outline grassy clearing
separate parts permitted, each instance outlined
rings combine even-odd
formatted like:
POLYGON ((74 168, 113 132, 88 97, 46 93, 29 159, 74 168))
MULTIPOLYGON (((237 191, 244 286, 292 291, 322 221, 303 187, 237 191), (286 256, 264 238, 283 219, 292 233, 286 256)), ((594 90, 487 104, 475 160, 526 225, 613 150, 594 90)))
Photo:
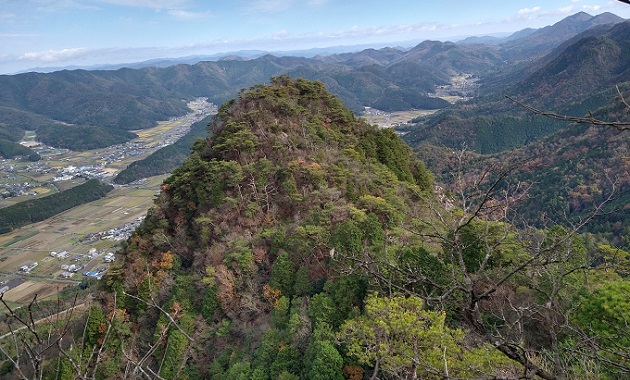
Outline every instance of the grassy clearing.
POLYGON ((451 103, 455 103, 460 100, 460 97, 458 96, 442 96, 439 98, 441 98, 451 103))
POLYGON ((37 188, 33 188, 32 191, 37 193, 39 195, 46 195, 52 191, 51 188, 47 187, 35 187, 37 188))
POLYGON ((406 123, 411 120, 417 117, 429 115, 436 112, 438 110, 410 110, 412 111, 388 112, 379 112, 379 114, 372 114, 361 116, 364 118, 371 124, 376 125, 383 128, 388 127, 392 127, 402 123, 406 123))
POLYGON ((163 122, 158 122, 157 126, 153 128, 140 130, 136 130, 132 131, 134 133, 138 135, 138 139, 144 142, 143 140, 153 141, 165 133, 174 128, 178 126, 181 123, 174 121, 161 121, 163 122))
POLYGON ((22 284, 13 289, 12 289, 5 293, 4 299, 5 299, 19 305, 23 305, 29 303, 32 299, 34 294, 37 294, 38 299, 44 299, 58 293, 60 290, 72 284, 66 283, 31 281, 27 281, 22 284))
POLYGON ((22 236, 19 235, 14 238, 15 239, 8 242, 0 246, 4 248, 5 248, 24 240, 25 240, 34 236, 38 234, 40 232, 36 231, 32 231, 28 232, 22 236))

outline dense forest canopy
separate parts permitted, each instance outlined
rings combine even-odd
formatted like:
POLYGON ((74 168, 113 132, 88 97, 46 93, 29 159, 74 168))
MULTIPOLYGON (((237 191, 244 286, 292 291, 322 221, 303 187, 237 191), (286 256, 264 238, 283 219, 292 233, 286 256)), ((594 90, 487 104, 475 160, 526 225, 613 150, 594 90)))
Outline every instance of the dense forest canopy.
POLYGON ((2 208, 0 208, 0 233, 5 233, 17 228, 44 220, 78 205, 90 202, 104 197, 107 193, 113 189, 111 185, 103 183, 96 179, 91 179, 82 184, 61 192, 31 200, 26 200, 16 204, 2 208))
POLYGON ((161 148, 144 159, 132 163, 116 175, 113 183, 122 184, 127 184, 145 178, 157 175, 167 174, 182 164, 189 154, 193 143, 199 138, 205 138, 208 134, 207 126, 211 117, 206 118, 193 124, 190 131, 184 136, 172 144, 161 148))
MULTIPOLYGON (((167 178, 147 218, 119 254, 122 262, 107 274, 97 305, 89 309, 87 319, 76 320, 64 334, 78 337, 71 346, 55 340, 60 357, 40 360, 32 369, 12 365, 29 357, 19 346, 14 359, 5 359, 5 371, 19 378, 40 369, 48 379, 56 376, 108 378, 264 379, 459 378, 617 378, 630 372, 624 359, 628 350, 626 310, 609 302, 625 294, 629 252, 585 240, 576 229, 559 226, 537 228, 516 225, 512 201, 523 193, 504 190, 512 169, 496 165, 467 172, 453 171, 457 181, 449 192, 441 188, 414 154, 390 129, 378 129, 357 118, 319 82, 281 76, 243 92, 222 106, 212 122, 213 135, 196 142, 188 159, 167 178)), ((32 344, 30 350, 46 345, 43 339, 32 344)))
MULTIPOLYGON (((196 124, 185 138, 122 171, 115 182, 128 183, 139 178, 172 170, 143 223, 117 253, 118 259, 98 285, 84 282, 81 287, 98 286, 89 304, 62 292, 56 310, 86 310, 58 315, 42 324, 45 313, 37 301, 19 309, 5 302, 7 335, 0 339, 0 377, 12 379, 399 379, 614 379, 630 377, 629 247, 628 131, 585 124, 571 125, 530 113, 505 97, 558 113, 625 122, 630 108, 628 23, 608 13, 593 17, 580 12, 550 27, 487 44, 426 41, 407 51, 389 48, 313 59, 265 56, 248 62, 235 60, 111 72, 66 71, 53 75, 0 76, 0 133, 2 155, 14 154, 24 130, 35 130, 41 139, 77 150, 133 139, 132 130, 184 112, 186 98, 202 96, 223 104, 215 117, 196 124), (400 128, 408 145, 391 129, 379 129, 354 115, 366 105, 390 111, 415 107, 445 109, 400 128), (464 78, 483 77, 473 99, 450 105, 430 93, 465 72, 464 78), (55 89, 59 96, 53 99, 34 89, 55 89)), ((105 195, 112 187, 93 180, 68 191, 0 210, 4 231, 105 195)))

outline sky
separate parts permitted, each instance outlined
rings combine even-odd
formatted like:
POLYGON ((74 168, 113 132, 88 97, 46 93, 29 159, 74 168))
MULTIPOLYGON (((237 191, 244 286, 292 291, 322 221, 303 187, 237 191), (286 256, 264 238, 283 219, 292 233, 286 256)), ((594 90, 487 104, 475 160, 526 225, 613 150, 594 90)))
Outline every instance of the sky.
POLYGON ((529 27, 538 28, 550 25, 572 14, 582 11, 594 15, 609 11, 623 18, 630 18, 630 5, 610 0, 543 0, 526 1, 514 0, 480 0, 476 1, 438 0, 207 0, 0 0, 0 74, 9 74, 40 67, 89 66, 103 64, 130 63, 157 58, 173 58, 248 50, 282 51, 367 44, 375 47, 404 45, 411 46, 424 40, 456 40, 465 36, 512 32, 529 27))

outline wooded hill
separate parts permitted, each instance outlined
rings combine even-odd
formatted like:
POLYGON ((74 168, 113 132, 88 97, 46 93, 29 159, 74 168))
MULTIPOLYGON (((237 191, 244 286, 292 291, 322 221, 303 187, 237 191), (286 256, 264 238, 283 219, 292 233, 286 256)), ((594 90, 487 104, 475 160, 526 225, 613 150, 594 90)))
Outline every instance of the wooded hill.
MULTIPOLYGON (((86 320, 75 321, 51 351, 44 342, 29 345, 29 352, 43 352, 41 367, 45 379, 58 376, 108 378, 262 379, 463 378, 616 378, 630 372, 625 362, 628 341, 614 339, 627 331, 628 301, 622 298, 613 308, 607 300, 627 290, 627 252, 587 243, 570 228, 551 226, 547 229, 517 228, 512 222, 511 198, 498 191, 508 178, 500 171, 488 172, 482 167, 464 174, 452 194, 435 186, 430 174, 392 130, 378 130, 357 118, 319 83, 282 76, 244 92, 222 106, 213 121, 213 136, 194 144, 191 155, 167 180, 144 222, 119 254, 120 266, 110 268, 98 304, 91 307, 86 320)), ((13 367, 8 359, 9 374, 29 374, 31 366, 13 367)), ((29 354, 17 347, 16 357, 28 362, 29 354)))
POLYGON ((8 159, 13 159, 19 157, 31 161, 38 161, 41 157, 35 152, 31 149, 20 144, 9 140, 0 139, 0 157, 8 159))
POLYGON ((158 175, 168 174, 183 163, 188 156, 195 141, 200 138, 206 138, 208 135, 208 124, 213 117, 209 116, 200 121, 193 124, 189 132, 184 136, 172 144, 161 148, 144 159, 134 162, 117 174, 113 181, 115 184, 127 184, 145 178, 158 175))
POLYGON ((127 131, 150 127, 157 121, 184 114, 187 110, 183 100, 206 97, 212 102, 220 104, 235 96, 242 88, 265 82, 272 76, 283 74, 321 81, 352 110, 357 112, 368 106, 386 111, 405 110, 412 108, 434 109, 448 106, 448 102, 428 96, 437 85, 448 84, 450 76, 466 72, 477 76, 492 73, 512 73, 524 64, 522 55, 538 58, 578 33, 596 25, 622 21, 614 15, 606 14, 594 17, 580 13, 551 26, 527 35, 517 34, 499 44, 473 44, 426 41, 409 50, 389 48, 313 58, 263 56, 249 61, 237 59, 198 63, 194 65, 178 65, 164 68, 122 69, 114 71, 65 70, 47 74, 32 73, 0 76, 0 135, 11 135, 10 141, 20 141, 23 129, 36 130, 40 140, 50 145, 78 150, 97 148, 127 141, 135 136, 127 131), (541 38, 548 42, 543 45, 538 43, 541 38), (517 55, 514 45, 520 49, 517 55))
POLYGON ((481 153, 493 153, 503 151, 537 140, 567 125, 561 121, 539 118, 505 98, 506 94, 522 102, 546 111, 577 116, 587 116, 589 111, 593 112, 611 103, 617 95, 614 86, 626 84, 630 75, 630 43, 626 37, 630 31, 630 21, 613 25, 601 26, 570 39, 568 46, 564 45, 529 66, 537 69, 515 83, 492 84, 493 91, 469 102, 455 105, 424 120, 404 138, 413 146, 421 142, 445 145, 454 148, 460 148, 462 144, 481 153))
POLYGON ((113 187, 96 179, 91 179, 82 184, 61 192, 35 199, 23 201, 0 209, 0 233, 6 233, 14 229, 30 224, 39 222, 65 211, 73 207, 99 199, 105 196, 113 187))

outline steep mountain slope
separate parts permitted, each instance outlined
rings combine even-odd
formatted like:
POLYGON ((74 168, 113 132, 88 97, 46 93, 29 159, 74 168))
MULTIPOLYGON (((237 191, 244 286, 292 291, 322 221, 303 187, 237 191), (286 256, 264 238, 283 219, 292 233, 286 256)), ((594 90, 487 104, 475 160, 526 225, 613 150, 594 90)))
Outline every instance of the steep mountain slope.
POLYGON ((516 63, 507 70, 503 72, 483 78, 481 85, 481 94, 490 94, 495 90, 514 86, 529 76, 545 67, 564 53, 567 48, 583 39, 588 37, 599 36, 604 34, 617 24, 606 24, 595 26, 565 41, 548 53, 537 59, 516 63))
POLYGON ((524 220, 542 227, 551 220, 560 224, 575 223, 593 213, 598 205, 611 196, 611 200, 607 203, 596 218, 585 227, 585 231, 596 233, 619 246, 623 246, 630 233, 630 229, 627 223, 630 217, 630 166, 629 133, 617 131, 613 128, 578 126, 571 126, 558 134, 510 155, 511 159, 522 159, 527 158, 531 161, 514 174, 514 178, 528 184, 533 184, 529 198, 519 204, 518 209, 524 220))
MULTIPOLYGON (((571 124, 545 139, 512 152, 507 152, 496 157, 500 160, 519 160, 528 162, 514 173, 515 180, 534 185, 530 191, 531 197, 522 200, 518 206, 519 212, 530 223, 541 226, 550 220, 560 223, 576 223, 580 220, 585 220, 602 202, 607 201, 597 217, 585 227, 586 231, 596 233, 619 245, 627 244, 630 236, 630 228, 626 222, 630 217, 630 154, 630 131, 620 131, 612 127, 571 124)), ((603 120, 623 122, 629 122, 630 109, 617 97, 609 100, 608 105, 594 112, 595 117, 603 120)), ((619 87, 625 99, 630 95, 630 84, 626 83, 619 87)))
MULTIPOLYGON (((469 154, 470 161, 463 170, 473 170, 480 166, 495 166, 502 162, 521 163, 511 174, 513 183, 519 183, 524 188, 531 187, 528 192, 529 196, 514 202, 517 213, 524 223, 541 227, 554 223, 566 225, 584 220, 611 196, 597 217, 585 226, 584 231, 596 233, 621 246, 630 235, 630 228, 626 222, 630 217, 630 156, 629 131, 620 131, 613 127, 570 124, 564 122, 563 127, 555 133, 523 147, 492 155, 469 154)), ((453 180, 452 172, 458 167, 452 149, 425 144, 417 147, 418 154, 436 174, 438 181, 451 185, 453 180)), ((609 121, 628 122, 630 111, 617 95, 611 93, 606 99, 608 105, 594 112, 596 118, 609 121)), ((619 87, 626 100, 630 96, 630 84, 624 82, 619 87)), ((532 116, 539 123, 548 122, 544 116, 532 116)))
POLYGON ((510 65, 504 69, 489 76, 483 77, 481 92, 487 94, 495 90, 516 84, 535 72, 541 69, 564 52, 567 47, 586 37, 601 35, 611 28, 616 24, 626 21, 615 15, 608 13, 592 16, 582 12, 564 19, 552 26, 540 29, 524 29, 504 39, 499 43, 502 56, 510 65))
POLYGON ((556 57, 524 79, 513 86, 497 90, 493 94, 456 106, 434 115, 425 121, 423 125, 409 133, 405 138, 412 146, 424 142, 459 148, 464 142, 470 148, 482 153, 498 152, 536 140, 561 128, 564 124, 555 120, 537 118, 506 99, 503 95, 509 95, 520 101, 541 109, 578 116, 582 116, 609 103, 616 94, 614 86, 627 81, 630 64, 630 44, 626 37, 630 31, 630 22, 623 22, 608 28, 597 28, 597 34, 590 33, 587 37, 579 39, 559 53, 553 53, 556 57))
POLYGON ((592 94, 611 87, 619 83, 627 81, 630 68, 630 42, 626 37, 630 31, 630 22, 624 22, 607 29, 596 29, 600 32, 595 35, 585 36, 566 48, 563 52, 541 69, 526 78, 518 88, 518 96, 528 101, 532 101, 537 98, 536 105, 551 107, 556 107, 566 104, 576 103, 592 94))
MULTIPOLYGON (((170 379, 184 355, 189 358, 183 373, 198 373, 200 378, 214 378, 239 360, 246 361, 252 370, 276 377, 283 370, 296 374, 309 371, 314 364, 304 354, 313 341, 310 325, 322 318, 335 328, 361 305, 368 284, 359 276, 338 277, 333 260, 335 249, 358 249, 355 245, 382 239, 387 228, 391 239, 415 239, 397 226, 404 222, 406 211, 417 197, 431 187, 431 176, 392 130, 379 130, 354 117, 336 98, 328 94, 321 83, 278 77, 268 86, 257 86, 222 106, 214 121, 214 134, 208 140, 196 143, 190 157, 165 182, 154 207, 127 246, 119 255, 123 261, 120 272, 112 271, 109 283, 121 295, 123 289, 144 300, 152 299, 168 310, 180 309, 179 325, 196 339, 193 350, 167 352, 168 357, 159 374, 170 379), (290 365, 279 359, 276 366, 272 365, 282 344, 280 339, 290 345, 290 365), (288 323, 296 330, 293 340, 286 340, 288 323), (288 322, 289 299, 293 317, 288 322), (314 306, 309 307, 305 296, 309 296, 314 306), (326 309, 314 305, 326 301, 326 309), (223 359, 231 353, 235 356, 227 362, 223 359)), ((166 346, 153 333, 166 327, 164 319, 151 308, 128 297, 118 296, 118 307, 124 307, 138 327, 139 351, 146 343, 162 346, 150 360, 155 360, 182 338, 170 330, 166 346)))
POLYGON ((275 57, 268 55, 250 61, 230 60, 203 62, 193 65, 179 65, 166 68, 124 69, 113 71, 64 71, 47 74, 30 73, 11 76, 0 76, 0 105, 3 111, 0 115, 0 127, 5 130, 16 129, 18 136, 25 129, 33 130, 40 129, 42 141, 59 147, 60 141, 50 137, 64 135, 84 136, 83 140, 65 139, 62 146, 74 149, 86 149, 97 145, 119 143, 135 137, 123 131, 150 127, 157 121, 186 113, 185 100, 200 97, 207 97, 210 101, 220 104, 237 94, 241 89, 267 81, 269 77, 291 72, 322 80, 357 112, 365 106, 381 105, 389 110, 398 110, 412 108, 437 108, 447 106, 447 102, 426 96, 436 84, 446 84, 448 77, 425 65, 410 64, 388 68, 379 60, 357 68, 351 64, 325 63, 320 60, 295 57, 275 57), (85 141, 92 141, 88 148, 85 141))
POLYGON ((555 48, 567 40, 595 26, 620 23, 625 20, 611 13, 603 13, 599 15, 592 16, 584 12, 579 12, 560 21, 553 25, 536 30, 531 33, 526 33, 516 32, 520 35, 527 34, 519 38, 510 38, 505 42, 500 44, 503 56, 510 61, 526 60, 530 61, 548 53, 555 48))
MULTIPOLYGON (((582 367, 557 361, 533 362, 523 351, 550 358, 576 353, 576 339, 582 339, 572 321, 573 307, 596 279, 582 270, 596 257, 572 231, 563 227, 516 229, 502 205, 513 203, 497 190, 506 182, 477 167, 460 177, 462 204, 434 184, 424 166, 390 129, 380 130, 353 116, 321 83, 281 76, 272 79, 270 85, 257 85, 221 107, 213 122, 214 135, 194 144, 191 155, 166 181, 146 219, 118 255, 122 262, 108 272, 102 305, 109 320, 90 316, 82 330, 92 330, 80 352, 101 351, 101 378, 114 378, 127 368, 168 379, 359 379, 367 374, 388 379, 411 378, 476 378, 508 373, 523 373, 524 366, 545 379, 567 373, 578 379, 586 372, 582 367), (549 284, 560 284, 553 293, 548 291, 549 284), (383 357, 365 355, 366 349, 383 357)), ((595 363, 597 371, 606 370, 614 376, 626 358, 618 354, 612 366, 609 360, 595 363)), ((611 272, 607 278, 624 281, 611 272)))

